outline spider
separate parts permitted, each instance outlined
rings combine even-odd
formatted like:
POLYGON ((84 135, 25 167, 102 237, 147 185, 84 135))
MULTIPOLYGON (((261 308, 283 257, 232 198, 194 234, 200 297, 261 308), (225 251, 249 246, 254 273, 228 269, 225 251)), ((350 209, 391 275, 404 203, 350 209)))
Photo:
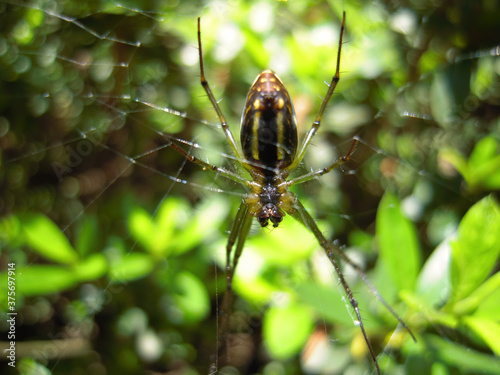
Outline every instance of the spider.
MULTIPOLYGON (((334 269, 352 307, 376 370, 380 374, 380 368, 364 327, 358 303, 344 277, 339 265, 339 260, 346 262, 357 271, 374 296, 380 301, 410 334, 414 341, 417 341, 410 329, 382 297, 360 269, 343 253, 339 247, 326 239, 311 216, 294 193, 289 190, 290 187, 319 177, 332 171, 348 161, 355 150, 358 141, 355 139, 348 153, 325 168, 309 172, 299 177, 286 180, 291 172, 297 168, 302 161, 314 136, 319 129, 323 114, 340 78, 340 63, 343 35, 345 27, 345 13, 344 11, 341 25, 335 73, 313 123, 300 147, 298 145, 297 124, 293 105, 288 92, 282 82, 272 70, 264 70, 257 76, 248 93, 241 119, 241 149, 238 145, 214 96, 206 79, 202 51, 200 19, 198 17, 198 41, 201 83, 218 117, 223 131, 236 159, 251 176, 251 180, 229 170, 212 165, 190 154, 175 144, 170 145, 190 161, 235 181, 244 186, 247 190, 237 212, 226 247, 226 289, 222 305, 217 344, 219 354, 226 344, 229 317, 223 314, 230 311, 233 297, 232 280, 254 217, 256 217, 261 227, 266 227, 270 223, 277 228, 287 213, 301 223, 314 234, 319 244, 324 250, 334 269)), ((210 373, 217 372, 217 362, 211 365, 210 373)))

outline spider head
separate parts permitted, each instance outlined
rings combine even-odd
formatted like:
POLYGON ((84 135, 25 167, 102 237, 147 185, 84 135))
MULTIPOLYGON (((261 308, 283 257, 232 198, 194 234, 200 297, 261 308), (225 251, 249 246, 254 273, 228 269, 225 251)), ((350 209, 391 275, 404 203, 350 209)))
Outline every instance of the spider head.
POLYGON ((264 205, 262 210, 260 214, 257 218, 262 228, 263 227, 267 227, 270 219, 274 227, 278 227, 279 223, 283 220, 283 215, 274 203, 268 203, 264 205))
POLYGON ((277 227, 283 219, 283 214, 278 207, 280 200, 280 194, 276 186, 271 182, 269 182, 263 186, 260 195, 260 202, 262 209, 260 213, 257 217, 259 222, 262 227, 267 227, 269 219, 273 223, 273 227, 277 227))

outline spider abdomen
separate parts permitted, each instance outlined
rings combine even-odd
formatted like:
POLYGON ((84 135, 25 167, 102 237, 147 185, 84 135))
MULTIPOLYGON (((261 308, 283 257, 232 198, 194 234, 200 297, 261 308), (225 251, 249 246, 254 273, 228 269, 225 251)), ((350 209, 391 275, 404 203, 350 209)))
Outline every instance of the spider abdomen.
POLYGON ((266 176, 276 174, 276 169, 281 170, 289 166, 295 158, 298 140, 295 112, 288 92, 276 74, 270 70, 264 70, 255 80, 248 93, 241 121, 241 142, 245 159, 263 171, 266 176))

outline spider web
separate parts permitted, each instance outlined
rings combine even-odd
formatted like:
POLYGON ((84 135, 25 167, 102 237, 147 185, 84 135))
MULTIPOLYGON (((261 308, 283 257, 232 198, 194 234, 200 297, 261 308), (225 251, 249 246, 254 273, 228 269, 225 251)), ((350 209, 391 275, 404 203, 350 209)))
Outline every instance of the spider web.
MULTIPOLYGON (((88 216, 94 217, 103 233, 94 242, 109 257, 118 256, 120 245, 125 258, 143 252, 147 240, 137 236, 130 224, 134 207, 141 207, 153 217, 160 217, 168 200, 182 198, 174 215, 181 225, 204 234, 194 250, 159 260, 164 269, 148 284, 134 284, 133 278, 121 282, 111 275, 105 282, 87 283, 80 288, 82 299, 95 297, 99 302, 88 303, 82 321, 92 317, 105 334, 111 335, 100 315, 110 314, 121 336, 136 342, 137 355, 153 369, 195 368, 203 374, 215 349, 215 318, 186 314, 197 306, 183 307, 182 288, 175 289, 175 283, 192 281, 191 275, 199 275, 216 299, 225 287, 217 277, 217 265, 223 270, 224 248, 230 223, 244 190, 232 181, 202 170, 170 147, 172 143, 212 164, 233 170, 238 168, 204 92, 200 86, 196 36, 196 17, 202 15, 202 32, 208 78, 235 134, 247 90, 265 59, 283 78, 297 76, 290 87, 303 134, 321 100, 316 96, 326 90, 322 82, 333 73, 335 50, 327 46, 336 46, 338 26, 329 24, 316 13, 327 9, 331 20, 339 10, 326 4, 304 11, 308 25, 301 26, 298 9, 290 10, 288 21, 278 19, 270 37, 265 19, 277 11, 264 3, 252 6, 237 2, 170 2, 139 6, 131 2, 105 2, 79 6, 48 1, 2 3, 2 22, 9 37, 2 38, 0 47, 5 66, 2 95, 5 100, 1 122, 4 171, 2 209, 4 213, 41 212, 49 216, 69 239, 75 242, 88 216), (311 48, 318 49, 319 80, 307 75, 301 83, 292 59, 311 48), (145 307, 152 302, 168 318, 168 330, 156 325, 158 313, 145 307), (251 16, 251 27, 237 28, 247 11, 251 16), (124 287, 131 288, 135 303, 125 304, 124 287), (168 272, 185 270, 184 279, 165 276, 168 272), (158 304, 156 289, 171 292, 158 304), (259 43, 266 55, 253 50, 248 40, 259 43), (285 35, 293 35, 304 49, 300 50, 285 35), (190 226, 194 216, 206 225, 190 226), (151 295, 135 288, 152 287, 151 295), (198 257, 201 261, 195 267, 189 263, 198 257)), ((451 103, 439 104, 453 111, 441 118, 428 99, 429 91, 443 89, 433 73, 412 72, 416 75, 404 86, 395 84, 390 99, 369 93, 377 88, 365 82, 383 72, 380 59, 364 66, 355 54, 369 55, 365 44, 356 41, 353 30, 342 56, 342 80, 320 130, 299 173, 326 165, 347 151, 355 138, 359 141, 358 149, 343 174, 336 172, 297 188, 297 193, 329 236, 342 245, 350 242, 350 236, 372 231, 379 199, 387 189, 398 192, 414 221, 421 222, 429 188, 437 195, 461 196, 460 181, 448 164, 439 164, 438 150, 447 144, 470 151, 453 129, 445 127, 449 115, 472 121, 481 103, 471 102, 470 89, 460 96, 458 111, 451 103), (395 142, 396 136, 407 137, 409 148, 395 142)), ((331 303, 324 299, 324 286, 337 284, 328 263, 315 250, 314 237, 303 241, 312 245, 304 253, 294 253, 285 237, 298 228, 289 223, 261 236, 257 227, 240 262, 241 284, 262 266, 262 260, 276 262, 277 254, 263 256, 258 247, 276 238, 290 250, 291 260, 280 265, 287 267, 298 257, 314 259, 302 262, 291 275, 265 275, 281 285, 298 283, 295 278, 310 279, 323 323, 309 340, 309 347, 326 345, 327 357, 348 358, 349 347, 329 342, 353 334, 353 329, 329 333, 331 303)), ((260 366, 265 361, 256 354, 254 359, 244 357, 257 352, 253 337, 262 333, 263 295, 246 290, 234 280, 241 299, 235 303, 236 322, 245 326, 235 338, 233 358, 246 366, 260 366)), ((34 318, 35 334, 22 332, 26 341, 49 338, 54 345, 60 337, 71 338, 66 325, 49 328, 34 318)), ((460 55, 455 60, 466 64, 498 57, 498 49, 476 49, 473 53, 460 55)), ((71 350, 66 346, 54 355, 41 356, 40 361, 51 359, 48 366, 56 374, 71 350)), ((374 254, 350 248, 347 252, 361 264, 374 262, 374 254)), ((286 303, 291 294, 272 290, 272 306, 286 303)), ((394 337, 375 351, 390 354, 400 330, 395 331, 394 337)), ((374 298, 358 287, 359 301, 368 306, 374 298)), ((118 362, 131 346, 130 342, 110 356, 118 362)), ((383 276, 374 274, 374 282, 382 292, 385 288, 383 276)), ((73 308, 55 307, 57 318, 73 308)), ((352 320, 339 294, 338 300, 348 320, 352 320)), ((356 272, 346 270, 347 276, 356 284, 356 272)), ((338 371, 322 360, 323 371, 338 371)), ((96 343, 96 351, 110 354, 109 350, 96 343)), ((369 362, 365 370, 353 365, 351 371, 371 371, 369 362)), ((32 254, 32 263, 44 261, 32 254)), ((363 307, 368 316, 372 307, 363 307)))

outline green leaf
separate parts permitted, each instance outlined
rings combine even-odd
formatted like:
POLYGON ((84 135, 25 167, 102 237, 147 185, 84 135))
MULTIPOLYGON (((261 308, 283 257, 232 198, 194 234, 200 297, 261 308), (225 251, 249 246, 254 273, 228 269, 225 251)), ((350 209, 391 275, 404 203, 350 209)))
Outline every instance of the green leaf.
POLYGON ((128 218, 128 223, 129 229, 133 237, 141 244, 143 248, 149 252, 154 252, 154 236, 157 230, 156 226, 148 212, 139 206, 135 206, 132 210, 128 218))
MULTIPOLYGON (((330 322, 340 324, 344 326, 348 326, 353 324, 353 319, 348 309, 351 309, 350 305, 346 308, 346 303, 349 304, 342 293, 336 288, 331 287, 331 285, 327 286, 312 282, 306 282, 299 283, 295 288, 300 299, 304 303, 315 308, 324 318, 330 322)), ((367 318, 366 314, 370 311, 363 311, 363 317, 367 318)))
POLYGON ((494 320, 499 321, 500 301, 500 289, 498 286, 498 281, 500 278, 500 272, 497 273, 480 286, 477 290, 478 294, 482 294, 483 297, 479 305, 475 311, 473 315, 476 317, 487 318, 494 320))
POLYGON ((380 203, 376 220, 376 233, 380 254, 380 260, 383 264, 388 276, 397 290, 407 289, 412 290, 414 289, 417 276, 420 265, 420 254, 416 231, 411 221, 404 217, 401 211, 399 200, 392 194, 386 193, 380 203))
POLYGON ((464 315, 469 314, 475 311, 474 316, 479 314, 482 316, 487 315, 493 317, 492 314, 496 317, 500 308, 500 272, 497 272, 483 283, 466 298, 457 302, 453 308, 453 312, 458 315, 464 315), (478 312, 474 310, 479 309, 478 312))
POLYGON ((192 249, 204 241, 208 241, 213 233, 217 230, 227 213, 227 205, 217 197, 206 201, 199 205, 181 231, 174 236, 172 246, 172 251, 175 255, 179 255, 192 249))
POLYGON ((496 189, 500 188, 500 155, 498 149, 498 141, 492 136, 486 136, 477 143, 468 160, 468 161, 457 151, 453 149, 446 149, 440 152, 440 157, 450 163, 456 168, 466 181, 469 190, 473 191, 479 188, 488 189, 496 189))
POLYGON ((314 327, 313 316, 312 311, 308 307, 301 304, 292 302, 284 306, 278 306, 274 305, 266 311, 263 322, 263 334, 266 347, 271 355, 278 359, 286 359, 291 357, 298 353, 305 344, 314 327))
POLYGON ((437 310, 433 307, 428 304, 426 300, 422 299, 418 296, 407 290, 402 290, 399 295, 402 301, 412 309, 412 310, 417 311, 419 316, 424 318, 427 323, 434 324, 444 325, 454 329, 459 325, 459 320, 453 315, 442 310, 437 310))
POLYGON ((19 369, 19 373, 23 375, 52 375, 52 373, 48 368, 41 364, 35 361, 34 359, 27 357, 28 358, 23 358, 20 360, 18 365, 19 369))
POLYGON ((259 236, 248 240, 248 246, 252 246, 265 260, 267 264, 275 264, 288 267, 292 266, 301 260, 309 259, 314 251, 318 248, 317 241, 313 234, 309 231, 297 220, 288 220, 280 225, 279 227, 272 231, 265 231, 259 236), (286 248, 286 254, 282 253, 286 248))
POLYGON ((46 258, 60 263, 69 264, 74 263, 78 260, 78 256, 68 240, 57 226, 49 219, 45 216, 40 214, 28 214, 20 217, 27 244, 35 251, 46 258))
POLYGON ((89 281, 98 279, 103 276, 104 276, 108 269, 108 263, 106 257, 100 253, 96 253, 98 254, 93 254, 88 257, 84 259, 76 265, 75 270, 79 280, 82 282, 85 281, 89 281))
POLYGON ((204 318, 209 313, 210 307, 210 301, 206 287, 201 280, 191 273, 186 271, 182 271, 177 274, 176 281, 177 290, 172 297, 176 306, 183 312, 182 321, 188 323, 196 322, 204 318))
POLYGON ((263 40, 255 35, 255 33, 249 32, 247 30, 243 30, 246 42, 245 45, 245 51, 250 55, 256 66, 264 67, 264 66, 268 65, 269 61, 269 55, 266 51, 266 49, 263 45, 263 40))
POLYGON ((12 30, 11 34, 15 41, 21 45, 25 45, 29 44, 33 41, 34 33, 33 29, 28 22, 24 18, 18 22, 12 30))
POLYGON ((446 127, 456 119, 453 96, 450 85, 449 80, 444 72, 439 72, 434 75, 431 87, 430 94, 430 101, 432 114, 438 123, 446 127))
POLYGON ((442 361, 453 367, 460 368, 462 373, 479 374, 500 374, 500 361, 498 358, 475 351, 468 347, 461 346, 450 341, 434 335, 426 334, 423 338, 427 345, 427 353, 436 353, 435 355, 442 361))
POLYGON ((21 225, 19 218, 15 215, 11 215, 3 218, 0 222, 0 246, 3 243, 11 244, 18 243, 20 239, 21 231, 22 230, 21 225))
POLYGON ((469 317, 462 319, 466 326, 470 328, 474 333, 481 337, 483 341, 487 343, 488 345, 497 356, 500 356, 500 323, 496 321, 487 318, 469 317))
POLYGON ((80 256, 84 256, 90 252, 95 245, 96 240, 98 233, 98 223, 95 217, 90 216, 86 216, 80 228, 77 239, 76 244, 76 250, 80 256))
POLYGON ((355 229, 349 232, 349 238, 348 243, 353 247, 360 249, 364 251, 371 252, 373 248, 373 243, 374 237, 373 235, 358 229, 355 229))
POLYGON ((63 266, 45 265, 32 265, 28 267, 19 267, 16 272, 17 273, 16 282, 16 292, 22 295, 29 296, 50 294, 60 292, 74 287, 79 281, 78 276, 75 272, 68 268, 63 266))
POLYGON ((462 176, 469 185, 470 181, 469 172, 469 167, 467 161, 464 156, 454 149, 445 149, 439 152, 439 158, 451 164, 462 176))
POLYGON ((419 298, 429 306, 441 306, 443 302, 448 300, 451 290, 450 274, 451 262, 451 251, 450 240, 446 239, 433 251, 422 268, 417 280, 416 292, 419 298))
POLYGON ((141 245, 146 250, 150 253, 156 256, 168 256, 171 250, 176 248, 175 244, 184 231, 173 236, 177 227, 187 211, 190 209, 183 200, 170 198, 163 201, 154 218, 145 210, 138 206, 134 207, 129 215, 128 220, 129 229, 132 235, 141 245))
POLYGON ((500 209, 492 197, 485 197, 469 209, 459 225, 458 236, 456 240, 452 242, 452 256, 451 279, 453 292, 450 303, 458 301, 470 295, 486 278, 491 272, 497 260, 500 253, 500 238, 498 234, 500 231, 500 209))
POLYGON ((156 215, 155 220, 156 227, 154 251, 164 256, 170 255, 173 251, 177 251, 179 246, 179 241, 181 246, 186 246, 190 239, 197 236, 195 232, 188 229, 190 223, 194 220, 191 214, 192 208, 185 200, 176 198, 170 198, 163 201, 156 215), (188 236, 185 242, 179 240, 185 237, 187 231, 188 236), (188 224, 185 222, 189 218, 188 224))
MULTIPOLYGON (((248 272, 248 268, 243 272, 236 272, 233 282, 233 287, 237 294, 239 296, 246 300, 251 301, 258 304, 265 305, 273 295, 279 290, 279 286, 268 279, 264 274, 266 268, 258 261, 254 262, 252 260, 251 272, 248 272), (256 270, 254 267, 256 265, 256 270)), ((248 260, 248 251, 246 254, 248 260)))
POLYGON ((435 362, 432 364, 431 371, 431 375, 449 375, 449 372, 447 366, 444 364, 439 362, 435 362))
POLYGON ((176 223, 179 223, 179 217, 187 212, 189 212, 191 208, 187 205, 185 201, 177 198, 170 198, 164 200, 160 206, 155 216, 155 221, 158 228, 163 234, 164 239, 162 242, 166 246, 170 242, 175 239, 174 233, 175 231, 176 223))
POLYGON ((135 253, 131 253, 112 263, 112 265, 109 272, 113 282, 123 282, 138 279, 147 275, 150 273, 154 266, 153 258, 149 254, 135 253))
POLYGON ((490 169, 494 169, 495 172, 487 175, 483 183, 484 188, 490 190, 496 190, 500 189, 500 157, 496 157, 488 166, 490 169))
POLYGON ((25 18, 27 22, 31 27, 35 28, 39 26, 43 23, 44 19, 44 12, 38 9, 28 9, 26 13, 25 18))
POLYGON ((483 164, 497 155, 498 155, 498 142, 494 137, 490 135, 483 138, 476 144, 469 158, 469 167, 474 169, 476 168, 480 168, 483 164))
POLYGON ((470 186, 473 189, 478 186, 485 188, 494 189, 500 187, 500 155, 498 151, 498 141, 492 136, 487 136, 480 140, 476 145, 469 159, 470 186))

